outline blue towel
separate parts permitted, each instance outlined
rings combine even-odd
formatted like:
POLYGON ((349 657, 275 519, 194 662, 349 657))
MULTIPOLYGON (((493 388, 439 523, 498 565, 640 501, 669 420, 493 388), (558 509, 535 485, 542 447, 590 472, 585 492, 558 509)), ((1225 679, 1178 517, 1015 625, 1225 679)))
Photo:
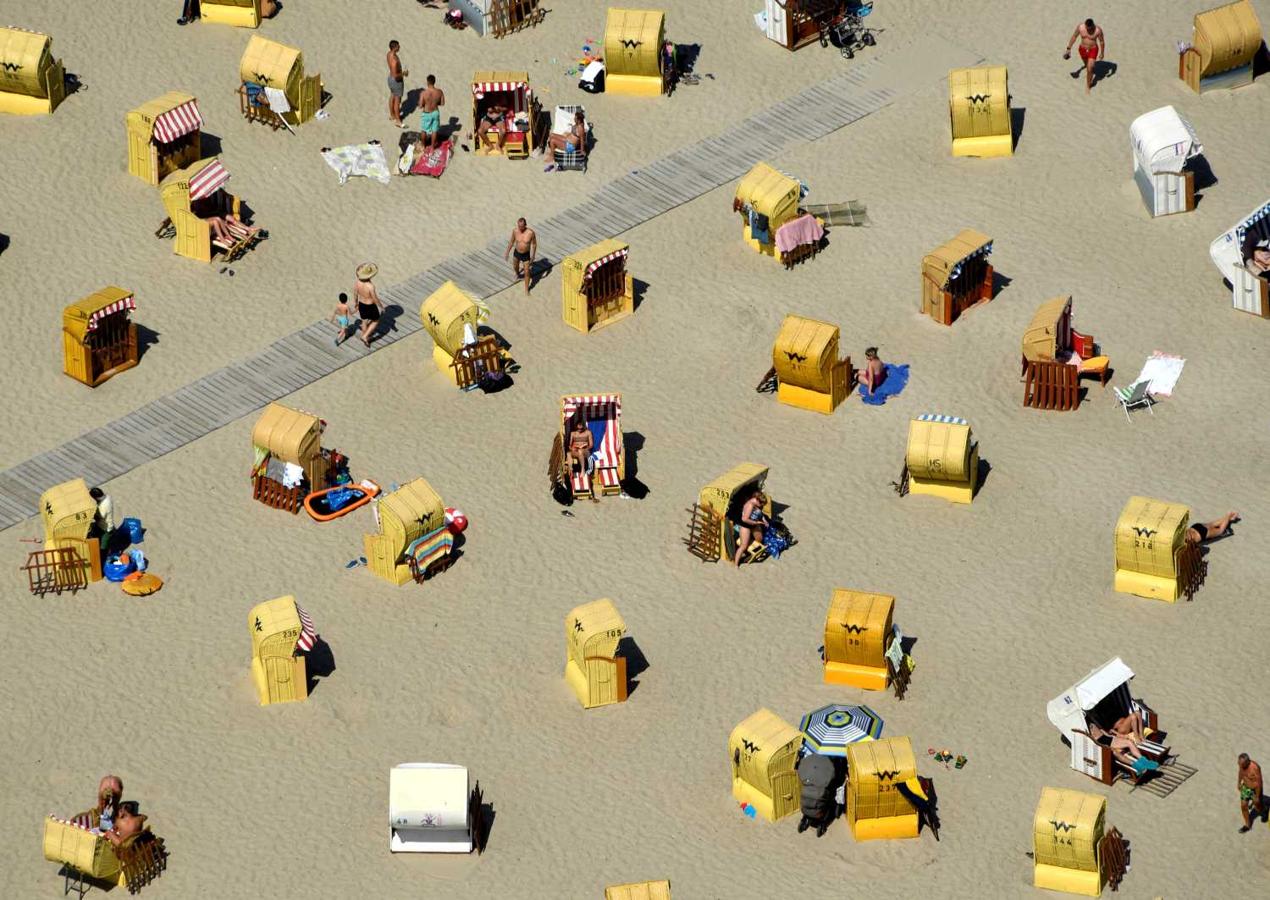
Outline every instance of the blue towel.
POLYGON ((770 527, 764 530, 763 543, 769 555, 774 559, 779 559, 780 555, 789 545, 789 540, 775 528, 770 527))
POLYGON ((906 387, 909 376, 909 364, 902 365, 884 364, 885 377, 882 383, 876 387, 873 396, 868 396, 866 388, 863 384, 859 385, 859 393, 864 403, 871 405, 883 405, 888 397, 896 396, 906 387))

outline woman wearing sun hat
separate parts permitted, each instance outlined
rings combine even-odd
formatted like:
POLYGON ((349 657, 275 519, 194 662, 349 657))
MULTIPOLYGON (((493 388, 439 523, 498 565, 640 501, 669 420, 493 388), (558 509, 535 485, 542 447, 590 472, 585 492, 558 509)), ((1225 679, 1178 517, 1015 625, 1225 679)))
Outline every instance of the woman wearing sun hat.
POLYGON ((357 267, 354 293, 361 322, 360 335, 362 342, 368 347, 379 322, 384 307, 372 282, 378 270, 377 265, 373 263, 363 263, 357 267))

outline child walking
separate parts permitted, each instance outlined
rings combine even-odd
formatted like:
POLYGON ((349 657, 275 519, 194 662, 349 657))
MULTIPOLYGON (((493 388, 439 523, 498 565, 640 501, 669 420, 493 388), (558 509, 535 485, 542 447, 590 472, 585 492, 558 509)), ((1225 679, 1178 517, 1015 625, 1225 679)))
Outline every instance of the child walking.
POLYGON ((353 317, 353 310, 349 303, 349 296, 345 293, 341 292, 329 320, 338 326, 339 331, 334 341, 335 346, 339 346, 347 338, 353 317))

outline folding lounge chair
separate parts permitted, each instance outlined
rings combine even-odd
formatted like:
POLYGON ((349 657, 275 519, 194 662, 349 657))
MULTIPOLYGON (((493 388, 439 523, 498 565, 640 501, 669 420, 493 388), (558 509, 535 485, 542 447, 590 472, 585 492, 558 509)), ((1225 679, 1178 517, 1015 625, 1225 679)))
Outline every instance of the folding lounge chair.
POLYGON ((1126 414, 1127 419, 1132 421, 1129 414, 1130 410, 1136 407, 1145 406, 1153 417, 1153 399, 1149 393, 1150 381, 1140 381, 1127 388, 1113 388, 1120 403, 1126 414))
POLYGON ((211 239, 213 246, 223 251, 226 262, 233 262, 242 256, 265 236, 265 232, 260 229, 253 230, 244 225, 235 223, 227 220, 225 224, 232 240, 223 240, 213 235, 211 239))

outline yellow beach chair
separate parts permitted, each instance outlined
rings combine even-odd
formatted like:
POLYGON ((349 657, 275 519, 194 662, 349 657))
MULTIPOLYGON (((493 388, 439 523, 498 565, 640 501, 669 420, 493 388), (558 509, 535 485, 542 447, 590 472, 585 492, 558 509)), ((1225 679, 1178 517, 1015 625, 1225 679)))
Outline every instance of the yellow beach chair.
POLYGON ((139 359, 136 324, 130 321, 128 313, 136 308, 132 292, 112 285, 63 308, 63 324, 64 372, 92 388, 111 377, 136 365, 139 359))
POLYGON ((1250 0, 1238 0, 1194 15, 1193 39, 1179 54, 1179 76, 1196 94, 1216 89, 1229 89, 1245 86, 1253 82, 1255 59, 1262 45, 1261 25, 1250 0))
POLYGON ((157 186, 166 176, 201 159, 201 128, 203 121, 195 96, 178 91, 171 91, 130 111, 125 118, 128 146, 128 172, 149 184, 157 186))
POLYGON ((65 73, 62 61, 53 58, 51 50, 51 36, 15 27, 0 27, 0 113, 35 115, 52 113, 66 97, 65 73))

